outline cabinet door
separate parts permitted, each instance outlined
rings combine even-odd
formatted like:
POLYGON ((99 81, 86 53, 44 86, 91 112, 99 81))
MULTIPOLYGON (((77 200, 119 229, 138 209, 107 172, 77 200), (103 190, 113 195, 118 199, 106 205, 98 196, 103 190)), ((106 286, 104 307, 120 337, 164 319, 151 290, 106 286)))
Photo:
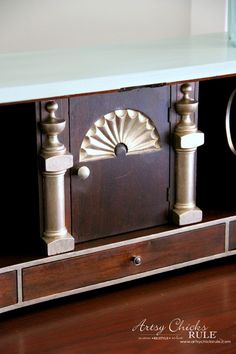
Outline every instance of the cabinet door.
POLYGON ((167 195, 169 184, 169 134, 168 111, 170 96, 170 90, 168 86, 163 87, 138 89, 130 91, 82 96, 70 99, 70 129, 71 151, 74 156, 74 169, 71 186, 72 196, 72 234, 78 237, 79 242, 113 235, 162 224, 167 223, 169 206, 167 195), (77 175, 78 169, 81 176, 77 175))

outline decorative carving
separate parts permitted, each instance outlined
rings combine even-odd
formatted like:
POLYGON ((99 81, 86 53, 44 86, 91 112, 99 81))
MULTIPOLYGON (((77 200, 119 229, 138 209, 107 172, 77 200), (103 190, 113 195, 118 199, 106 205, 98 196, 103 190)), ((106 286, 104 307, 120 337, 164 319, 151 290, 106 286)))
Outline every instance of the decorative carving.
POLYGON ((195 194, 196 186, 195 181, 196 155, 197 147, 202 145, 204 142, 204 134, 200 131, 197 128, 190 115, 197 110, 198 102, 191 98, 190 95, 192 88, 190 84, 183 84, 181 87, 181 91, 183 95, 182 99, 176 103, 176 111, 181 117, 181 118, 175 129, 174 136, 174 145, 176 153, 176 166, 175 170, 176 174, 176 199, 172 215, 174 223, 178 225, 184 225, 199 222, 202 220, 202 211, 196 206, 195 199, 195 194))
POLYGON ((53 101, 46 102, 46 109, 48 113, 48 117, 46 119, 41 125, 43 130, 46 135, 46 140, 42 148, 41 157, 43 181, 44 201, 44 228, 43 239, 46 245, 48 255, 52 255, 69 251, 74 250, 74 239, 68 232, 65 225, 65 212, 64 189, 64 175, 67 169, 73 166, 73 156, 67 152, 65 147, 58 139, 58 135, 65 129, 65 120, 56 118, 55 113, 58 108, 57 102, 53 101))
POLYGON ((80 153, 80 161, 86 161, 91 159, 112 158, 119 154, 122 148, 124 153, 131 154, 160 149, 160 139, 157 130, 151 120, 141 113, 134 110, 128 109, 126 110, 117 110, 100 117, 92 126, 86 134, 82 143, 80 153))
POLYGON ((55 112, 56 112, 58 108, 58 104, 54 101, 48 101, 46 105, 46 109, 48 113, 48 116, 41 124, 43 132, 46 134, 46 140, 43 146, 43 147, 42 151, 44 155, 53 156, 64 154, 66 150, 64 145, 58 140, 58 136, 65 128, 66 123, 64 119, 60 119, 56 117, 55 112))

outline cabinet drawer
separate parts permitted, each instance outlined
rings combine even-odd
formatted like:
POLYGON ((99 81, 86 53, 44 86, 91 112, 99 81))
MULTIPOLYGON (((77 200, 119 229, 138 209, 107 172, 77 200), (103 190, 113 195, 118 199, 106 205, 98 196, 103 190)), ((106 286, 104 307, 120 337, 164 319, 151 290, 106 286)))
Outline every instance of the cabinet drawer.
POLYGON ((236 221, 232 221, 231 223, 230 221, 229 236, 229 250, 233 250, 236 249, 236 221))
POLYGON ((134 244, 117 247, 90 254, 39 265, 24 269, 23 274, 23 292, 24 300, 28 300, 40 297, 51 295, 62 292, 132 275, 163 267, 188 261, 224 252, 225 225, 221 224, 192 231, 180 233, 176 235, 168 236, 140 242, 134 244), (134 256, 142 256, 142 265, 136 266, 132 260, 134 256))
POLYGON ((17 301, 16 282, 16 273, 17 272, 13 271, 12 272, 8 272, 6 273, 0 274, 0 307, 3 307, 12 305, 16 303, 17 301))

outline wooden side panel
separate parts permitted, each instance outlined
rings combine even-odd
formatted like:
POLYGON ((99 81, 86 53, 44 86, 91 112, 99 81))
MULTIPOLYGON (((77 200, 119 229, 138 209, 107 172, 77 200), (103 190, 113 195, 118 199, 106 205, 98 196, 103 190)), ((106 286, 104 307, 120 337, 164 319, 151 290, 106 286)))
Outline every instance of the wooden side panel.
POLYGON ((106 281, 144 272, 158 268, 176 264, 224 252, 225 234, 225 225, 221 224, 202 229, 186 232, 173 236, 169 236, 111 249, 73 258, 27 268, 23 272, 23 296, 24 300, 29 300, 70 290, 106 281), (138 255, 142 257, 142 264, 139 266, 135 266, 132 259, 138 255))
POLYGON ((233 250, 236 249, 236 221, 232 221, 230 224, 229 233, 229 250, 233 250))
POLYGON ((16 280, 16 273, 17 272, 13 271, 12 272, 8 272, 6 273, 0 274, 0 307, 10 306, 11 305, 16 304, 17 300, 16 280))

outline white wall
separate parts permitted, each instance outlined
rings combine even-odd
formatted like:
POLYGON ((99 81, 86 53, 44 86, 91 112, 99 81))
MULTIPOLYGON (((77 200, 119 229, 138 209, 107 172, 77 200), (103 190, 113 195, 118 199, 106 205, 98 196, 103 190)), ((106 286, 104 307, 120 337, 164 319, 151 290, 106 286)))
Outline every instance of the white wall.
POLYGON ((0 0, 0 50, 35 50, 44 48, 59 47, 70 47, 82 45, 89 45, 99 43, 115 43, 148 40, 152 40, 156 38, 187 34, 189 30, 189 25, 188 16, 190 9, 190 4, 188 0, 72 0, 0 0))
POLYGON ((212 25, 212 21, 208 19, 209 26, 206 26, 207 21, 205 8, 207 3, 208 12, 212 13, 212 8, 217 11, 216 22, 221 22, 221 16, 219 12, 222 6, 216 7, 216 3, 223 6, 224 0, 0 0, 0 51, 17 51, 38 50, 51 48, 70 47, 85 45, 94 45, 99 44, 146 41, 152 41, 156 39, 179 36, 187 36, 190 32, 197 33, 197 27, 201 30, 212 25), (204 26, 199 26, 199 21, 204 21, 204 26), (195 16, 197 9, 200 14, 195 16))
POLYGON ((193 34, 200 34, 216 32, 222 32, 226 30, 226 24, 227 0, 191 0, 191 10, 190 33, 193 34))

